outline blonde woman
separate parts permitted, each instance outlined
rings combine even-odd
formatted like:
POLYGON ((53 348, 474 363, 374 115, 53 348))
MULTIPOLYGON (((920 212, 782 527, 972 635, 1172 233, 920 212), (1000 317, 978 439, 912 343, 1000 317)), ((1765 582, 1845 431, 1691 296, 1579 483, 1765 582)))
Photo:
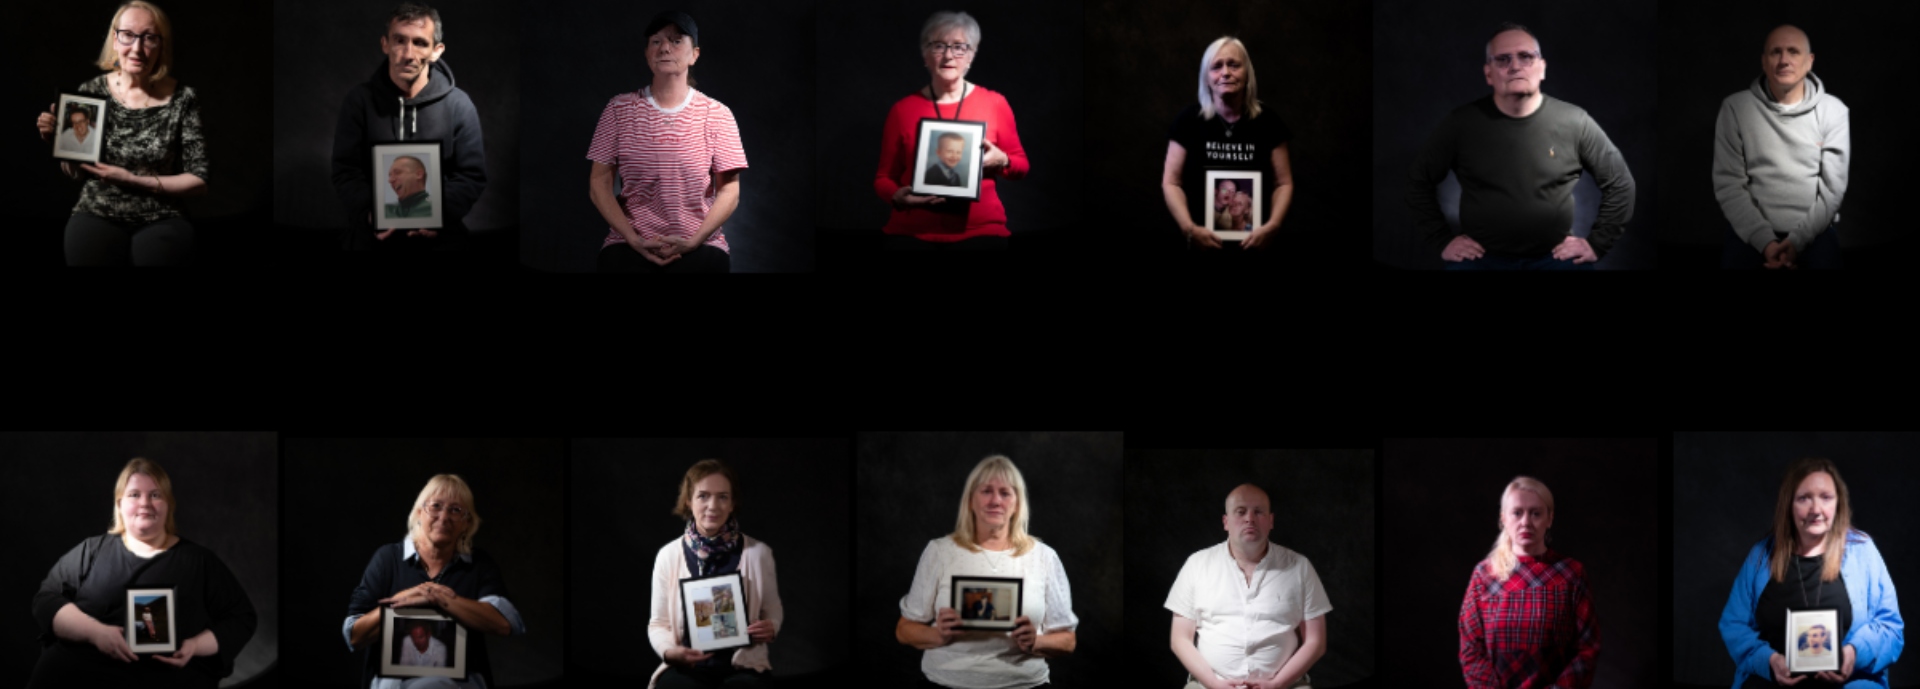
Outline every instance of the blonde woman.
MULTIPOLYGON (((1189 206, 1189 190, 1203 194, 1193 197, 1204 202, 1206 170, 1259 171, 1263 177, 1262 186, 1253 192, 1271 194, 1265 223, 1255 218, 1243 248, 1252 249, 1267 245, 1289 208, 1293 188, 1287 143, 1292 134, 1285 123, 1257 99, 1257 83, 1247 47, 1237 38, 1223 37, 1212 42, 1204 52, 1199 74, 1198 103, 1181 111, 1171 129, 1162 182, 1166 205, 1191 247, 1203 249, 1221 248, 1221 240, 1201 222, 1205 208, 1189 206)), ((1216 214, 1225 215, 1226 208, 1215 208, 1216 214)), ((1241 228, 1215 227, 1215 231, 1241 228)), ((1231 198, 1215 201, 1223 205, 1231 198)))
MULTIPOLYGON (((362 682, 374 689, 400 689, 402 679, 377 677, 380 656, 395 645, 394 641, 381 638, 382 617, 387 608, 429 607, 438 609, 474 633, 467 636, 468 677, 463 681, 432 677, 428 686, 484 689, 494 683, 484 635, 525 634, 525 628, 509 597, 498 566, 484 551, 476 550, 472 543, 481 523, 469 485, 458 475, 442 474, 432 477, 417 496, 406 522, 408 535, 400 542, 383 545, 376 551, 352 595, 342 632, 351 649, 373 648, 365 657, 362 682)), ((406 686, 419 687, 422 679, 406 686)))
MULTIPOLYGON (((653 571, 651 613, 647 631, 650 642, 663 661, 654 674, 650 688, 665 689, 749 688, 770 686, 770 648, 784 619, 770 546, 744 535, 739 529, 737 481, 732 469, 717 459, 697 461, 683 476, 674 513, 685 521, 681 535, 663 546, 656 556, 653 571), (737 573, 741 575, 748 625, 744 628, 751 645, 709 653, 689 648, 679 583, 683 579, 737 573)), ((716 601, 716 614, 741 607, 716 601)))
POLYGON ((1467 686, 1474 689, 1485 687, 1552 687, 1585 688, 1592 684, 1600 644, 1591 594, 1585 579, 1583 565, 1548 548, 1548 537, 1555 516, 1552 492, 1540 481, 1524 476, 1513 479, 1503 490, 1499 523, 1501 531, 1490 554, 1475 567, 1459 615, 1460 644, 1459 656, 1467 686))
MULTIPOLYGON (((115 686, 214 687, 233 671, 234 662, 256 628, 256 614, 246 593, 234 575, 213 552, 176 534, 177 503, 169 475, 155 462, 137 457, 125 465, 114 486, 113 523, 108 533, 87 538, 57 561, 33 599, 33 612, 45 645, 28 687, 115 686), (176 652, 138 659, 127 642, 127 588, 173 587, 176 593, 170 612, 180 642, 176 652)), ((155 629, 155 617, 144 617, 146 629, 155 629)))
POLYGON ((959 503, 955 532, 930 542, 922 553, 909 593, 901 599, 896 634, 899 643, 923 650, 922 670, 928 685, 977 689, 1025 689, 1049 682, 1047 658, 1073 653, 1077 623, 1066 574, 1055 551, 1028 533, 1029 505, 1025 480, 1009 458, 995 454, 978 463, 969 476, 959 503), (1013 611, 1015 627, 1009 631, 959 630, 960 614, 951 607, 951 582, 954 575, 1021 578, 1024 582, 1021 609, 1013 611))

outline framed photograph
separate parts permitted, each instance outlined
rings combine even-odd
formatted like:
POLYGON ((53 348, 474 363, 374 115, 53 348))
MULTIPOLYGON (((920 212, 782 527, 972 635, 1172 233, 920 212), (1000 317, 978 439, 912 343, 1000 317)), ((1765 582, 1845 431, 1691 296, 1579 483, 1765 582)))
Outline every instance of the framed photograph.
POLYGON ((1207 191, 1205 212, 1206 228, 1216 233, 1222 240, 1243 241, 1264 221, 1262 190, 1262 173, 1257 171, 1209 170, 1206 176, 1207 191))
POLYGON ((54 111, 55 118, 53 154, 55 158, 88 163, 100 162, 106 128, 108 112, 106 99, 74 93, 61 93, 54 111))
POLYGON ((1824 671, 1837 671, 1840 667, 1842 640, 1839 638, 1844 630, 1838 629, 1836 609, 1789 611, 1787 635, 1789 673, 1810 673, 1824 671))
POLYGON ((986 124, 980 122, 924 118, 919 123, 911 189, 914 194, 977 200, 982 176, 982 151, 986 124))
POLYGON ((382 619, 382 637, 380 675, 391 677, 448 677, 463 682, 467 675, 467 630, 450 617, 432 608, 389 608, 385 609, 382 619))
POLYGON ((171 587, 153 588, 127 588, 126 617, 125 628, 129 647, 136 653, 172 654, 178 650, 178 643, 175 620, 175 589, 171 587))
POLYGON ((680 590, 689 647, 704 652, 746 646, 750 644, 746 629, 749 624, 743 579, 738 572, 726 574, 680 580, 680 590))
POLYGON ((441 143, 436 141, 409 141, 376 144, 372 148, 375 228, 380 229, 436 229, 444 226, 442 184, 441 143))
POLYGON ((964 576, 956 575, 952 577, 951 591, 952 606, 960 615, 960 629, 1011 630, 1014 626, 1014 620, 1021 615, 1024 580, 1016 578, 964 576))

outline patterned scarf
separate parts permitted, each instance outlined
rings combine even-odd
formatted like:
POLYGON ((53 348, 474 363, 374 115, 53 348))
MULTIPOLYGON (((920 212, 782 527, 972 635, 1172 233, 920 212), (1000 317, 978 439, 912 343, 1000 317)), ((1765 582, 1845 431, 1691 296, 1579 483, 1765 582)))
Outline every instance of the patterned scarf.
POLYGON ((694 577, 703 577, 734 572, 738 567, 741 548, 743 540, 738 527, 737 517, 730 517, 715 537, 708 538, 700 533, 694 520, 689 518, 682 541, 688 566, 694 577))

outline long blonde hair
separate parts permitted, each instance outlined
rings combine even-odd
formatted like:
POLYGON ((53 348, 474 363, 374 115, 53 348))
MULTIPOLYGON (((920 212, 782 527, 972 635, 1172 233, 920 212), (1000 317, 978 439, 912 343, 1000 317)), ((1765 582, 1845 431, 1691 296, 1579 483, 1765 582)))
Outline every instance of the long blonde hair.
POLYGON ((971 505, 972 496, 983 482, 997 478, 1007 483, 1015 491, 1017 504, 1010 524, 1009 537, 1016 557, 1026 554, 1039 541, 1028 534, 1029 504, 1026 485, 1020 471, 1005 455, 992 455, 979 462, 970 474, 961 498, 955 530, 950 537, 957 545, 975 553, 982 550, 974 540, 975 526, 971 505))
POLYGON ((1504 489, 1501 498, 1503 527, 1486 559, 1489 566, 1490 574, 1497 581, 1504 582, 1518 563, 1509 535, 1504 527, 1505 506, 1508 496, 1517 491, 1526 491, 1536 493, 1546 505, 1547 513, 1550 519, 1554 512, 1554 500, 1551 492, 1542 482, 1527 476, 1516 476, 1504 489))
POLYGON ((120 473, 114 488, 114 512, 112 525, 108 534, 122 534, 127 530, 120 509, 120 501, 133 475, 140 474, 147 475, 155 482, 162 501, 166 504, 165 533, 170 536, 176 535, 176 522, 177 504, 168 474, 156 462, 143 458, 134 458, 128 462, 120 473))
POLYGON ((115 33, 118 29, 118 21, 127 10, 137 8, 148 11, 153 17, 162 40, 158 65, 153 71, 150 81, 158 82, 169 74, 173 60, 173 50, 174 38, 170 22, 166 14, 157 6, 143 0, 131 0, 120 6, 113 17, 96 65, 104 71, 111 72, 118 70, 118 56, 115 49, 116 41, 115 33))
POLYGON ((1836 496, 1836 509, 1825 539, 1821 582, 1835 581, 1840 575, 1847 537, 1852 530, 1849 492, 1834 463, 1826 458, 1807 457, 1797 460, 1789 466, 1778 493, 1773 532, 1774 545, 1770 561, 1770 568, 1773 581, 1784 582, 1797 540, 1798 531, 1793 522, 1792 503, 1798 485, 1810 475, 1823 472, 1830 476, 1835 486, 1836 496))

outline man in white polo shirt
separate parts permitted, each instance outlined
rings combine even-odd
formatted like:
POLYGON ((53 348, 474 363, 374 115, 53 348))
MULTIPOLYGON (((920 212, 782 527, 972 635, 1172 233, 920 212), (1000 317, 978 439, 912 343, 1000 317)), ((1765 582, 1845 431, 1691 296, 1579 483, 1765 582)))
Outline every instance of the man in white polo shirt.
POLYGON ((1245 483, 1229 493, 1222 525, 1229 536, 1225 542, 1192 554, 1182 568, 1164 605, 1173 612, 1171 647, 1192 676, 1185 689, 1279 689, 1308 686, 1307 672, 1326 649, 1325 614, 1332 609, 1313 566, 1304 556, 1267 541, 1274 524, 1268 496, 1258 487, 1245 483))

